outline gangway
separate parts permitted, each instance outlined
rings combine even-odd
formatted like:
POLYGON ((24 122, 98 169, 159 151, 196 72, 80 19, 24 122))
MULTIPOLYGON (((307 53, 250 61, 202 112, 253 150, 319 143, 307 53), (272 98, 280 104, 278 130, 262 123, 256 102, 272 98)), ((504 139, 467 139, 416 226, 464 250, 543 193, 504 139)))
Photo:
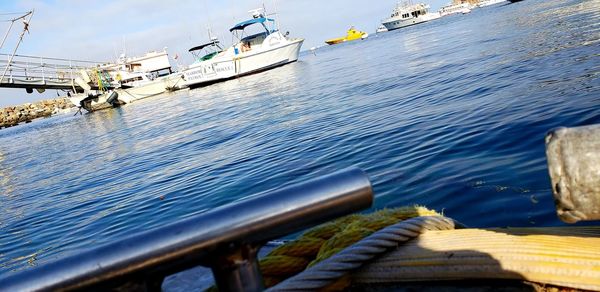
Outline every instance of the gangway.
POLYGON ((75 83, 75 79, 80 76, 79 71, 86 70, 109 62, 99 62, 34 56, 20 55, 14 55, 11 61, 11 55, 7 54, 0 54, 0 68, 6 69, 6 75, 0 82, 0 87, 5 88, 25 88, 29 94, 35 89, 42 93, 46 89, 58 89, 80 91, 84 90, 75 83))

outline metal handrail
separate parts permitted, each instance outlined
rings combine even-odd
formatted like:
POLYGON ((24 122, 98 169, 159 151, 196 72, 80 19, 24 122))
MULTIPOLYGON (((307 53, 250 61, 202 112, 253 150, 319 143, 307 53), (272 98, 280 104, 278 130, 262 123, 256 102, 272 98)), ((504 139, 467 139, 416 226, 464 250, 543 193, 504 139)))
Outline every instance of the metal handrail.
MULTIPOLYGON (((44 57, 45 60, 60 61, 68 62, 87 63, 91 65, 104 64, 109 63, 111 62, 103 61, 98 61, 80 60, 72 59, 62 58, 44 57)), ((37 56, 25 55, 16 54, 13 56, 17 57, 34 59, 38 59, 41 57, 37 56)), ((10 54, 0 53, 0 56, 10 56, 10 54)))
POLYGON ((0 57, 6 56, 9 59, 0 58, 0 67, 4 67, 6 71, 6 75, 0 82, 0 87, 19 87, 32 88, 36 86, 47 87, 48 85, 55 86, 67 86, 67 88, 72 86, 75 78, 79 76, 81 70, 87 70, 102 64, 97 62, 41 57, 18 55, 14 55, 0 54, 0 57))
POLYGON ((160 290, 164 277, 195 266, 202 265, 211 267, 220 291, 256 291, 264 289, 256 258, 256 254, 261 245, 268 241, 370 206, 373 200, 371 183, 365 173, 354 168, 304 183, 253 196, 248 199, 221 207, 195 217, 136 235, 110 244, 28 270, 0 280, 0 288, 7 291, 102 289, 121 287, 128 289, 160 290))

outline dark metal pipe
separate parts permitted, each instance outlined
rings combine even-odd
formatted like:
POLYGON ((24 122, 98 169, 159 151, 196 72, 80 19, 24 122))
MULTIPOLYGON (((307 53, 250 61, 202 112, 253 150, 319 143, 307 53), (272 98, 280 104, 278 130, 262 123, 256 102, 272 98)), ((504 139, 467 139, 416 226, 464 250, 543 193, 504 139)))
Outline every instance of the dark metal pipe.
POLYGON ((259 194, 245 200, 227 205, 189 219, 135 235, 113 243, 25 271, 0 280, 0 290, 12 291, 66 290, 113 287, 120 284, 141 283, 148 289, 161 283, 164 276, 198 265, 213 266, 213 272, 226 274, 215 275, 221 290, 257 290, 262 287, 261 278, 256 275, 255 249, 265 242, 370 206, 373 199, 372 187, 367 176, 360 169, 350 169, 302 184, 295 185, 282 189, 259 194), (222 288, 222 283, 239 278, 238 282, 222 288), (226 263, 235 264, 228 269, 218 266, 226 263))
POLYGON ((557 128, 546 135, 546 152, 557 213, 560 219, 568 223, 573 223, 583 220, 600 220, 600 125, 594 125, 572 128, 557 128))

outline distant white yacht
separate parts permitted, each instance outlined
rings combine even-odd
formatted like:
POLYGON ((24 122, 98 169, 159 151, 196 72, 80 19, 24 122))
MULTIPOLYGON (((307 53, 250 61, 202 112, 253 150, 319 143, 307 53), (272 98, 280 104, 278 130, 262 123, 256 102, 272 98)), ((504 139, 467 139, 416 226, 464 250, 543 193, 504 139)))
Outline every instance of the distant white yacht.
POLYGON ((506 0, 481 0, 477 5, 477 7, 484 7, 501 3, 505 3, 508 1, 506 0))
POLYGON ((381 25, 377 28, 376 33, 380 33, 387 32, 388 30, 383 24, 381 25))
POLYGON ((389 31, 435 19, 441 16, 437 13, 429 13, 429 5, 423 3, 413 4, 409 1, 404 1, 403 3, 398 3, 392 12, 390 17, 382 21, 383 26, 389 31))
POLYGON ((443 7, 439 10, 439 13, 441 17, 459 13, 466 14, 471 12, 471 10, 472 6, 468 3, 461 3, 459 4, 450 4, 443 7))

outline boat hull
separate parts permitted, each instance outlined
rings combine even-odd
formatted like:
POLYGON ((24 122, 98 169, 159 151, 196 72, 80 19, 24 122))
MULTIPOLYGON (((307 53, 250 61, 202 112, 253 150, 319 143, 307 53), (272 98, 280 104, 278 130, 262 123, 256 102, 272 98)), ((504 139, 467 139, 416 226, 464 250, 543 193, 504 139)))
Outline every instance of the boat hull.
POLYGON ((413 18, 406 20, 401 20, 389 19, 382 23, 386 28, 389 31, 398 29, 409 26, 418 24, 423 23, 430 20, 430 18, 420 17, 416 17, 418 18, 413 18))
POLYGON ((160 78, 146 84, 129 88, 118 88, 113 91, 111 91, 90 96, 82 94, 71 97, 70 99, 73 104, 79 105, 90 112, 111 108, 125 104, 128 104, 138 100, 158 95, 170 90, 183 89, 183 83, 182 74, 171 74, 171 75, 160 78), (110 101, 112 93, 116 93, 116 101, 110 101))
POLYGON ((336 39, 332 39, 325 41, 326 44, 331 45, 342 43, 346 41, 346 39, 344 38, 338 38, 336 39))
POLYGON ((119 94, 119 100, 125 103, 130 103, 136 100, 142 99, 164 93, 167 91, 172 90, 180 89, 183 84, 182 74, 173 74, 156 80, 147 84, 139 86, 126 89, 115 89, 119 94))
POLYGON ((289 63, 297 61, 303 40, 296 40, 286 45, 276 48, 239 57, 236 61, 237 76, 241 76, 261 71, 289 63))

